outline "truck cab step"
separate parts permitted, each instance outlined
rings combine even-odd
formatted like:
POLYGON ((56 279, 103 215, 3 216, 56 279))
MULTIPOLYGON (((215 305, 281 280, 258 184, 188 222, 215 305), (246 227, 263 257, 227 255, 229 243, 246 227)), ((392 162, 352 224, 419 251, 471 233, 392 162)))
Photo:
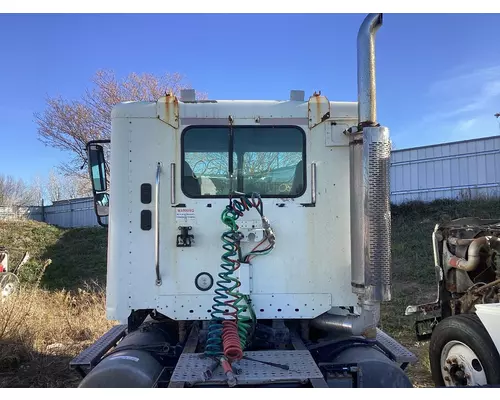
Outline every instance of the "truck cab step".
POLYGON ((98 363, 103 355, 110 349, 116 345, 118 341, 126 335, 127 325, 115 325, 95 342, 89 347, 84 350, 73 359, 70 363, 70 367, 79 371, 83 376, 82 369, 85 368, 91 369, 98 363))
POLYGON ((412 364, 417 362, 417 357, 411 352, 387 334, 381 330, 377 328, 376 340, 379 347, 391 355, 393 359, 396 363, 407 364, 412 364))

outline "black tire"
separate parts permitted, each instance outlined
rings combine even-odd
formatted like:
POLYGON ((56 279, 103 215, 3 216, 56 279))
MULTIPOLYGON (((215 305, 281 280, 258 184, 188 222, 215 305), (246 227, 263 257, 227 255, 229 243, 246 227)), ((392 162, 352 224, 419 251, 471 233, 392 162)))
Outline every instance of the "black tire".
POLYGON ((429 355, 432 378, 437 388, 445 385, 441 370, 440 360, 442 350, 447 343, 454 340, 460 341, 469 347, 477 356, 484 370, 488 385, 493 385, 500 384, 500 356, 491 338, 476 314, 462 314, 449 317, 442 320, 434 329, 430 340, 429 351, 429 355))

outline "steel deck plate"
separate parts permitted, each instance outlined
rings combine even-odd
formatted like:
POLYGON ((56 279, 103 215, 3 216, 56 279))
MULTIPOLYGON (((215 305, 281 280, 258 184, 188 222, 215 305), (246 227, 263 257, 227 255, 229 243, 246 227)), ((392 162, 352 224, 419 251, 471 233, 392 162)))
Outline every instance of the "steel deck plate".
MULTIPOLYGON (((240 360, 238 364, 242 371, 239 375, 235 375, 239 385, 252 385, 275 382, 296 381, 301 381, 318 378, 323 379, 323 375, 314 361, 309 351, 305 350, 282 350, 278 351, 249 351, 244 353, 244 355, 257 360, 290 366, 290 371, 258 362, 244 359, 240 360)), ((200 353, 193 354, 182 354, 170 380, 172 382, 184 382, 188 384, 202 383, 201 375, 209 366, 213 361, 205 357, 200 353)), ((205 383, 222 383, 226 382, 225 375, 220 365, 213 373, 212 378, 205 383)))
POLYGON ((376 339, 380 347, 389 352, 394 356, 396 362, 401 363, 409 363, 413 364, 418 360, 416 356, 411 352, 391 337, 381 330, 377 328, 377 332, 376 339))

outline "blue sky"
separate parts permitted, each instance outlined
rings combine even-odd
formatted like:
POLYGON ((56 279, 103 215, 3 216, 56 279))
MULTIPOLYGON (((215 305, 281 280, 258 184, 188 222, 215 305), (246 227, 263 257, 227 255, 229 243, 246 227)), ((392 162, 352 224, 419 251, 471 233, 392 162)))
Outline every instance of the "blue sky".
MULTIPOLYGON (((215 99, 288 99, 289 89, 303 89, 308 96, 318 89, 331 100, 356 101, 356 34, 364 14, 222 15, 165 15, 0 15, 0 47, 2 54, 0 65, 0 135, 2 139, 0 171, 29 181, 37 175, 46 176, 50 169, 67 158, 63 152, 44 146, 38 139, 33 113, 44 111, 46 95, 78 99, 98 69, 113 69, 120 78, 131 72, 161 74, 167 72, 181 72, 193 87, 215 99)), ((384 14, 384 25, 377 34, 377 89, 379 122, 389 127, 396 147, 403 148, 500 134, 499 121, 492 115, 500 111, 500 53, 498 49, 498 30, 500 14, 384 14)))

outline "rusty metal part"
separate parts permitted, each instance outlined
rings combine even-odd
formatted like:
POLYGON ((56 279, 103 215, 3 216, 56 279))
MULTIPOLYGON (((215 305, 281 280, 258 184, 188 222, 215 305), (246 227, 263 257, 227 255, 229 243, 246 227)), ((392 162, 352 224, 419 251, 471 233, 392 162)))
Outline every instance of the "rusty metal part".
POLYGON ((467 259, 461 258, 454 256, 450 258, 449 263, 450 266, 461 270, 469 272, 474 271, 478 267, 480 260, 480 251, 483 249, 490 250, 490 241, 488 237, 484 236, 473 240, 469 246, 467 259))
MULTIPOLYGON (((181 357, 185 354, 195 353, 198 345, 199 337, 199 328, 197 325, 193 325, 184 347, 181 357)), ((185 386, 185 382, 179 382, 181 381, 174 382, 170 381, 168 388, 182 388, 185 386)), ((177 365, 176 369, 179 366, 177 365)))
POLYGON ((500 279, 491 282, 480 286, 474 286, 469 289, 458 301, 460 305, 460 312, 463 314, 468 313, 473 311, 475 304, 479 304, 494 303, 498 301, 498 293, 495 293, 495 286, 500 286, 500 279))
POLYGON ((163 97, 158 100, 157 105, 157 114, 159 119, 168 124, 174 128, 179 128, 179 102, 176 96, 172 94, 167 94, 169 95, 163 97))
POLYGON ((448 243, 449 243, 453 245, 464 246, 464 245, 468 246, 469 244, 475 240, 476 239, 462 239, 454 237, 450 237, 447 239, 448 243))
POLYGON ((187 328, 186 321, 178 321, 178 329, 179 341, 180 343, 184 343, 186 339, 187 335, 187 328))
POLYGON ((405 311, 405 316, 416 314, 421 314, 426 315, 433 312, 438 311, 442 308, 439 302, 435 302, 433 303, 429 303, 417 305, 408 306, 405 311))
POLYGON ((500 238, 499 238, 495 236, 489 236, 490 246, 490 247, 498 252, 500 252, 500 238))
POLYGON ((365 126, 376 125, 377 118, 376 101, 375 59, 375 35, 377 31, 382 25, 383 19, 382 14, 369 14, 363 22, 359 30, 357 40, 358 96, 358 110, 359 126, 365 126))
POLYGON ((309 321, 307 320, 300 320, 300 332, 302 340, 306 340, 305 341, 309 340, 310 329, 309 328, 309 321))
POLYGON ((468 292, 463 296, 458 300, 458 301, 460 308, 460 313, 462 314, 466 314, 470 312, 474 306, 475 302, 476 304, 480 298, 480 296, 478 296, 474 293, 470 292, 468 292))
POLYGON ((484 290, 500 284, 500 279, 498 279, 489 283, 479 287, 477 290, 477 291, 482 292, 484 290))
POLYGON ((309 128, 313 128, 330 118, 331 113, 330 106, 330 101, 326 97, 321 95, 321 92, 317 93, 316 92, 308 99, 308 118, 309 128))
POLYGON ((443 277, 441 268, 439 265, 439 260, 436 258, 437 254, 437 242, 436 231, 432 234, 434 250, 435 258, 435 267, 436 287, 436 299, 431 303, 422 304, 418 305, 408 305, 405 311, 405 315, 407 316, 415 314, 421 314, 426 315, 433 312, 441 310, 440 294, 439 296, 440 287, 440 283, 443 277))

